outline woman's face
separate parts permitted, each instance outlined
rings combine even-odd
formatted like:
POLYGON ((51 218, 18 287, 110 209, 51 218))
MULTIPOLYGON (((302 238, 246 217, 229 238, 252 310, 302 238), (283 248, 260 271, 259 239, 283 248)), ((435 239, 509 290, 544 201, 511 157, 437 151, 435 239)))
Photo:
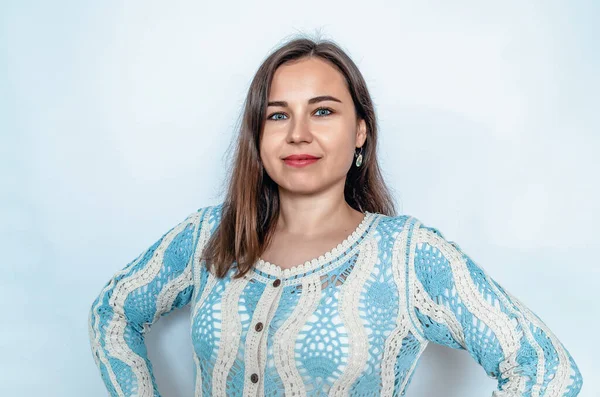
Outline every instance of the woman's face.
POLYGON ((342 74, 334 67, 320 58, 306 58, 279 66, 274 74, 269 94, 264 126, 260 146, 260 155, 266 171, 281 189, 296 193, 306 194, 324 190, 336 184, 341 185, 342 192, 347 174, 354 160, 355 149, 362 146, 366 138, 366 126, 364 120, 357 120, 353 102, 342 74), (283 159, 289 155, 307 154, 319 158, 314 162, 301 167, 283 159))

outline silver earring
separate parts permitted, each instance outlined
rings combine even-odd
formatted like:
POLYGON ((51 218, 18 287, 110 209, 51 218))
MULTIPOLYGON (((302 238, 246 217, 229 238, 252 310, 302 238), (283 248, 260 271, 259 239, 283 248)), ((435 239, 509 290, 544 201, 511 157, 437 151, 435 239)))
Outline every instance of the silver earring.
MULTIPOLYGON (((362 163, 363 159, 362 152, 363 148, 361 146, 360 151, 360 153, 358 155, 355 163, 357 167, 360 167, 362 163)), ((356 156, 356 153, 355 154, 356 156)))

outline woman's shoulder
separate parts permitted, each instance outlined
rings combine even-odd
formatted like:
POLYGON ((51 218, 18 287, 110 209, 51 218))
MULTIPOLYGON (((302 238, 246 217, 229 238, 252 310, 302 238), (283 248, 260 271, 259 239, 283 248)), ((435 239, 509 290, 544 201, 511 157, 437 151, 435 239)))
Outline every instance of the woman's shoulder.
POLYGON ((207 225, 210 225, 210 229, 214 230, 216 226, 220 221, 222 212, 223 202, 218 203, 201 207, 196 207, 196 209, 188 213, 186 217, 180 224, 180 226, 184 224, 191 226, 193 226, 199 230, 205 229, 207 225))
POLYGON ((379 225, 380 230, 388 232, 390 236, 397 238, 401 235, 406 235, 415 238, 424 234, 432 234, 441 238, 444 239, 444 235, 439 228, 428 223, 422 221, 420 217, 407 213, 389 216, 380 214, 379 225))
POLYGON ((217 203, 197 208, 196 212, 203 213, 204 215, 213 216, 221 216, 224 204, 224 202, 217 202, 217 203))
POLYGON ((195 211, 199 214, 204 228, 204 224, 210 224, 212 229, 214 229, 216 225, 220 222, 222 215, 224 204, 224 202, 217 202, 217 203, 200 207, 195 211))

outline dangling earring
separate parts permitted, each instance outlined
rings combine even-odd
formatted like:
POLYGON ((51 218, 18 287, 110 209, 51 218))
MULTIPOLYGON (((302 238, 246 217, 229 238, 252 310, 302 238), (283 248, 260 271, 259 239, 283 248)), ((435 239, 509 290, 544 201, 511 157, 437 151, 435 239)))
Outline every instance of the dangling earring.
MULTIPOLYGON (((364 148, 360 147, 360 152, 357 157, 356 162, 357 163, 355 163, 357 167, 360 167, 362 163, 363 159, 362 152, 363 149, 364 148)), ((354 154, 357 155, 357 153, 354 154)))

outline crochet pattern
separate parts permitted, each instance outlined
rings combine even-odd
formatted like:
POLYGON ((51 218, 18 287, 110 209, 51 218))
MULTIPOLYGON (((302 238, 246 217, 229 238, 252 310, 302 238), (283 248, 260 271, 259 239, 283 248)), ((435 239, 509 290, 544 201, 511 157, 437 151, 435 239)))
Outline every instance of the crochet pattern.
POLYGON ((492 397, 573 397, 578 395, 583 382, 579 369, 569 352, 540 318, 499 284, 454 242, 446 240, 440 231, 409 215, 391 216, 367 212, 362 222, 342 243, 317 258, 286 270, 261 258, 243 278, 233 279, 237 264, 233 263, 224 279, 217 279, 198 258, 221 219, 222 203, 196 210, 108 280, 92 304, 89 313, 89 335, 93 356, 110 396, 126 397, 160 397, 145 345, 145 334, 156 321, 174 310, 189 304, 191 309, 190 323, 195 365, 195 396, 400 396, 406 393, 420 358, 429 342, 467 351, 490 377, 497 380, 497 390, 491 392, 492 397))

